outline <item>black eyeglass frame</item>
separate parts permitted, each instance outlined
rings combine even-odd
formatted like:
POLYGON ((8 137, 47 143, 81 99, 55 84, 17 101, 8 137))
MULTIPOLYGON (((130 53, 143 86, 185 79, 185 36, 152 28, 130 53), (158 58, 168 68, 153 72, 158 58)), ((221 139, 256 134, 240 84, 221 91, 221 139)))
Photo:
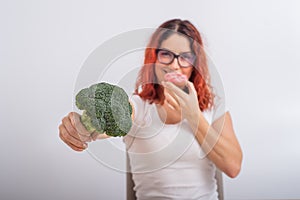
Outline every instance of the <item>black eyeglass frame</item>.
POLYGON ((176 54, 173 52, 167 49, 161 48, 159 48, 155 50, 157 58, 158 61, 162 64, 167 64, 165 65, 171 64, 174 60, 176 57, 179 66, 182 68, 186 68, 191 67, 195 65, 196 57, 196 55, 192 52, 184 52, 180 54, 176 54), (159 58, 158 53, 161 51, 165 51, 170 53, 174 56, 173 57, 169 63, 161 62, 161 60, 159 58), (183 66, 181 65, 179 60, 181 59, 178 59, 179 57, 185 54, 189 53, 193 55, 194 57, 192 62, 189 61, 183 57, 181 57, 189 63, 189 65, 187 66, 183 66))

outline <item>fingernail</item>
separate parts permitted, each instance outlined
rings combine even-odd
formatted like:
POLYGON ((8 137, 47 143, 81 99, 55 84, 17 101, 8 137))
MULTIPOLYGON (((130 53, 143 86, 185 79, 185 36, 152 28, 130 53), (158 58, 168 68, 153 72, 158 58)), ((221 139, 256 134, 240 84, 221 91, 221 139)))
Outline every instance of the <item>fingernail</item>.
POLYGON ((85 148, 89 147, 88 146, 88 145, 84 143, 83 146, 85 148))

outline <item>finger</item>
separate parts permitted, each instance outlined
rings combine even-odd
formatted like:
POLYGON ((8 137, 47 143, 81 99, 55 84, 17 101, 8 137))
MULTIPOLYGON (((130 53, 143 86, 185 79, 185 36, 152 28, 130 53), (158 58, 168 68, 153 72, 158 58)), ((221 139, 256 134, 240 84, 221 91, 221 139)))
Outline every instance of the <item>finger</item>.
POLYGON ((71 148, 76 151, 82 151, 86 149, 84 148, 83 148, 75 146, 64 138, 63 134, 60 132, 59 136, 61 140, 71 148))
POLYGON ((69 147, 76 151, 82 151, 86 149, 87 148, 80 148, 73 145, 67 141, 64 141, 69 147))
POLYGON ((177 95, 176 97, 176 95, 172 90, 165 87, 164 89, 164 93, 166 97, 167 99, 167 97, 172 99, 179 104, 178 97, 177 95))
POLYGON ((86 143, 81 141, 77 139, 71 135, 69 133, 66 128, 62 123, 59 128, 60 133, 59 135, 62 140, 71 147, 73 147, 77 149, 83 149, 87 148, 87 144, 86 143))
POLYGON ((76 151, 82 151, 86 149, 87 148, 87 144, 86 146, 82 145, 84 146, 80 145, 82 146, 77 146, 72 143, 66 139, 64 134, 62 133, 58 136, 60 136, 61 140, 71 148, 76 151))
POLYGON ((179 97, 183 99, 185 99, 187 95, 183 90, 173 84, 174 83, 168 82, 162 82, 162 85, 167 88, 171 91, 175 93, 177 97, 179 97))
POLYGON ((85 148, 87 144, 81 140, 77 138, 76 138, 69 133, 67 129, 64 125, 65 124, 61 124, 59 127, 60 135, 61 139, 67 143, 71 144, 77 147, 84 148, 85 148))
POLYGON ((179 110, 180 108, 180 103, 179 103, 177 98, 174 93, 166 91, 165 94, 166 100, 169 105, 175 110, 179 110))
POLYGON ((187 82, 187 86, 189 90, 189 91, 193 92, 191 93, 197 96, 197 92, 195 88, 193 83, 189 81, 187 82))
POLYGON ((79 134, 85 136, 90 136, 91 133, 88 131, 86 129, 82 123, 80 117, 81 117, 78 113, 74 112, 70 112, 68 116, 72 124, 76 129, 79 134))
POLYGON ((69 117, 65 117, 62 121, 63 124, 69 134, 78 140, 85 141, 83 142, 87 142, 91 141, 91 140, 90 136, 82 135, 81 136, 77 130, 76 130, 69 117))
POLYGON ((91 137, 93 141, 97 140, 97 139, 99 135, 97 132, 93 132, 91 135, 91 137))
POLYGON ((68 116, 72 124, 76 129, 76 130, 80 135, 89 137, 91 134, 84 126, 81 121, 80 116, 79 114, 75 112, 70 112, 68 116))

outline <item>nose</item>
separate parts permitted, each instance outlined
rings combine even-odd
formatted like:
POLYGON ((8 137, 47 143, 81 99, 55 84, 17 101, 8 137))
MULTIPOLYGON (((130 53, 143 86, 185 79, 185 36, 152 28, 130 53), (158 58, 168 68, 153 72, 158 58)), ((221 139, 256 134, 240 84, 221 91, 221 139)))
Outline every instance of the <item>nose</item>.
POLYGON ((179 70, 180 68, 178 61, 178 58, 174 58, 173 62, 169 64, 169 67, 173 70, 179 70))

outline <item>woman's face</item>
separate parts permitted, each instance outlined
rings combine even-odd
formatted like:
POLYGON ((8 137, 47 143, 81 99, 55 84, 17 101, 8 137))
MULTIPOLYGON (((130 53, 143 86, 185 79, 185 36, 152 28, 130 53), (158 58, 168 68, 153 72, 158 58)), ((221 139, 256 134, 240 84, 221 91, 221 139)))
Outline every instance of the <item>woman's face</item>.
MULTIPOLYGON (((155 73, 157 78, 157 82, 161 84, 161 81, 165 81, 164 77, 166 73, 172 72, 176 71, 174 72, 180 73, 184 75, 189 79, 193 70, 193 66, 185 67, 181 67, 178 62, 178 58, 174 58, 173 62, 169 64, 163 64, 158 61, 158 58, 155 64, 155 73)), ((165 49, 172 52, 177 55, 188 52, 191 52, 190 44, 189 40, 185 37, 181 35, 177 34, 173 34, 170 36, 165 40, 161 43, 160 49, 165 49)))

